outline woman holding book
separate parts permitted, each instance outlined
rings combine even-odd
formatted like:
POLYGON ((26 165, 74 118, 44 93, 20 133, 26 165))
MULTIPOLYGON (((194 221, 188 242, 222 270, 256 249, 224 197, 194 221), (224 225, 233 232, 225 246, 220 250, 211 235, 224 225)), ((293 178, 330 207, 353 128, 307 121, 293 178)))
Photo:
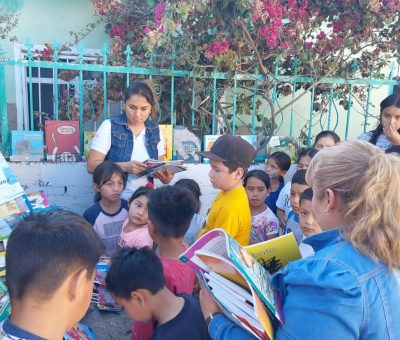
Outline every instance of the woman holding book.
MULTIPOLYGON (((128 180, 126 188, 123 194, 123 198, 129 198, 134 191, 140 186, 145 185, 147 181, 145 176, 141 177, 137 175, 146 170, 146 166, 143 162, 148 159, 162 159, 165 153, 165 149, 163 139, 159 127, 151 118, 156 116, 157 110, 157 98, 155 92, 151 83, 146 81, 136 81, 126 89, 124 97, 124 109, 122 113, 118 115, 106 120, 102 123, 93 139, 87 165, 87 169, 89 173, 93 173, 94 169, 105 160, 110 160, 118 164, 128 175, 128 180)), ((165 184, 169 183, 174 175, 168 171, 158 171, 154 176, 165 184)))
MULTIPOLYGON (((307 179, 314 192, 312 203, 314 213, 317 220, 322 227, 323 232, 309 237, 307 241, 316 251, 314 256, 290 263, 273 277, 272 284, 279 289, 282 301, 284 324, 278 327, 275 339, 400 339, 400 314, 397 307, 400 302, 400 162, 399 157, 384 153, 378 148, 369 143, 358 141, 349 141, 321 150, 312 160, 307 173, 307 179)), ((218 309, 203 291, 200 295, 203 312, 207 318, 211 315, 209 330, 212 339, 238 339, 243 340, 249 337, 246 332, 218 313, 218 309)))

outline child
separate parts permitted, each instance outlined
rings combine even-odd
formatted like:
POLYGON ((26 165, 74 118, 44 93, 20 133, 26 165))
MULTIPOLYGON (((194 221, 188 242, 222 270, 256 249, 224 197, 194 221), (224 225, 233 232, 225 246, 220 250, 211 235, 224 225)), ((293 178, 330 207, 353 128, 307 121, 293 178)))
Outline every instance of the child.
POLYGON ((204 219, 199 213, 201 205, 200 201, 201 191, 199 186, 197 182, 192 179, 180 179, 174 184, 177 186, 188 189, 194 196, 195 200, 196 198, 197 206, 195 212, 188 230, 185 235, 183 239, 185 243, 189 245, 193 244, 195 240, 199 230, 204 220, 204 219))
POLYGON ((115 253, 118 248, 118 241, 121 231, 123 222, 128 218, 128 205, 126 201, 121 199, 120 196, 125 187, 127 179, 126 175, 118 165, 110 161, 105 161, 97 166, 93 174, 93 187, 96 192, 94 200, 96 203, 85 211, 83 216, 93 227, 103 242, 107 255, 111 255, 115 253))
POLYGON ((252 170, 244 178, 243 182, 249 201, 250 208, 252 216, 252 227, 250 237, 250 243, 254 244, 255 243, 262 242, 275 237, 278 236, 279 228, 279 222, 277 218, 273 213, 268 206, 265 205, 265 201, 269 193, 270 183, 269 177, 264 171, 258 170, 252 170))
MULTIPOLYGON (((148 222, 149 232, 154 241, 158 246, 158 254, 162 263, 166 286, 173 294, 180 294, 185 293, 191 296, 194 290, 195 278, 195 274, 194 270, 177 259, 187 248, 183 242, 183 238, 188 229, 194 214, 197 205, 194 197, 188 190, 177 186, 165 186, 154 190, 150 193, 148 205, 148 214, 149 218, 148 222)), ((146 339, 150 339, 153 329, 152 324, 146 325, 139 322, 134 322, 132 333, 132 338, 136 340, 146 339)))
POLYGON ((285 233, 293 232, 297 242, 299 244, 301 243, 303 236, 302 232, 299 225, 299 219, 298 219, 300 208, 299 204, 301 195, 309 186, 306 181, 305 177, 306 173, 306 170, 298 170, 294 175, 292 179, 291 185, 290 196, 291 211, 290 211, 285 229, 285 233))
POLYGON ((199 155, 210 159, 211 167, 209 174, 210 180, 214 188, 222 190, 214 199, 205 222, 199 232, 198 237, 211 230, 217 228, 222 228, 242 246, 248 245, 249 241, 251 226, 251 214, 248 199, 242 181, 243 178, 256 155, 256 150, 245 140, 237 136, 223 135, 216 140, 209 152, 198 152, 199 155))
MULTIPOLYGON (((308 237, 315 234, 322 232, 322 230, 315 218, 312 209, 312 202, 313 192, 311 188, 308 188, 301 194, 300 199, 300 205, 299 224, 303 234, 304 235, 303 240, 308 237)), ((314 250, 311 246, 303 242, 299 245, 299 249, 303 258, 310 256, 314 254, 314 250)))
POLYGON ((153 241, 148 231, 148 210, 147 212, 148 197, 152 189, 148 187, 139 187, 132 195, 129 201, 129 216, 123 223, 121 232, 118 244, 120 248, 126 247, 131 248, 135 247, 137 248, 146 247, 153 248, 153 241))
POLYGON ((265 171, 270 178, 271 182, 271 188, 270 193, 267 199, 266 203, 275 215, 277 213, 277 209, 276 202, 282 189, 284 186, 284 181, 283 177, 289 169, 291 165, 291 159, 286 153, 278 151, 270 155, 267 160, 265 166, 265 171))
POLYGON ((314 145, 313 147, 318 150, 320 150, 326 147, 329 147, 334 145, 340 142, 340 138, 335 132, 328 130, 324 130, 326 131, 322 131, 316 136, 314 145))
MULTIPOLYGON (((277 210, 276 215, 278 218, 282 229, 285 226, 287 219, 289 213, 291 209, 290 204, 290 194, 291 180, 285 184, 285 185, 279 194, 278 198, 276 202, 277 210)), ((312 159, 316 154, 318 150, 311 148, 303 149, 300 153, 298 157, 297 170, 307 169, 312 159)))
POLYGON ((107 289, 111 292, 117 303, 122 307, 129 318, 142 323, 151 323, 156 320, 156 325, 152 339, 171 339, 196 340, 209 339, 207 327, 198 302, 192 297, 187 294, 174 295, 166 286, 163 274, 163 267, 161 261, 153 252, 146 248, 134 249, 123 249, 114 257, 106 278, 107 289))
POLYGON ((18 339, 22 340, 45 339, 62 339, 64 333, 77 323, 85 314, 89 306, 92 294, 94 270, 103 248, 100 240, 90 225, 80 216, 71 212, 60 210, 52 210, 31 215, 24 218, 16 227, 11 234, 7 245, 6 262, 7 269, 6 284, 10 295, 12 315, 0 325, 0 338, 5 340, 18 339))

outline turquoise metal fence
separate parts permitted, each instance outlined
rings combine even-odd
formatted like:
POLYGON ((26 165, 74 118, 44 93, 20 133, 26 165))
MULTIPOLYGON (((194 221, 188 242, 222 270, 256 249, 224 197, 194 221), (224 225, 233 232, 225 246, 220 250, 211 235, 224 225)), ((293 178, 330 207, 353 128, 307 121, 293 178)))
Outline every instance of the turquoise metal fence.
MULTIPOLYGON (((231 126, 232 133, 236 133, 238 116, 237 115, 239 90, 239 82, 253 82, 251 106, 251 134, 256 133, 257 94, 258 86, 266 79, 255 70, 253 74, 242 74, 238 72, 231 74, 214 71, 210 72, 198 72, 178 70, 172 62, 169 69, 160 69, 151 67, 154 55, 150 57, 149 67, 133 66, 131 57, 132 53, 129 45, 125 51, 125 65, 115 66, 108 64, 108 46, 104 43, 99 61, 95 63, 86 61, 84 57, 85 53, 85 46, 81 43, 77 49, 77 59, 73 62, 63 62, 60 57, 60 45, 56 42, 52 44, 53 55, 51 61, 40 60, 34 55, 33 44, 28 38, 26 45, 26 58, 19 60, 4 57, 0 46, 0 96, 1 134, 1 144, 3 149, 7 145, 9 133, 8 129, 5 67, 21 67, 26 69, 29 98, 29 118, 31 130, 34 126, 33 69, 52 69, 53 82, 54 119, 59 119, 59 83, 58 70, 68 70, 78 72, 79 121, 81 134, 81 145, 83 145, 84 103, 84 73, 95 72, 102 74, 103 88, 103 107, 102 117, 107 118, 107 80, 110 74, 118 74, 125 75, 125 83, 128 87, 132 75, 142 75, 150 78, 157 77, 168 77, 170 85, 170 121, 173 127, 175 123, 175 82, 176 78, 192 79, 191 126, 195 124, 196 113, 194 109, 196 92, 194 85, 196 80, 210 80, 211 84, 210 93, 212 113, 211 133, 215 134, 217 125, 217 99, 218 95, 217 82, 224 81, 230 81, 232 85, 231 126)), ((355 86, 366 88, 367 93, 366 102, 364 109, 364 132, 369 124, 368 120, 371 103, 371 90, 377 86, 388 86, 388 92, 392 90, 393 86, 400 84, 400 82, 394 79, 394 67, 393 65, 388 79, 356 79, 326 78, 319 81, 319 86, 330 86, 343 85, 348 87, 348 107, 346 116, 345 139, 348 137, 352 114, 353 90, 355 86)), ((297 84, 314 84, 315 78, 297 75, 298 61, 294 60, 294 75, 288 76, 279 74, 279 62, 275 66, 275 74, 268 79, 273 85, 272 102, 277 105, 277 88, 279 83, 291 84, 293 100, 296 96, 295 91, 297 84)), ((310 87, 311 95, 307 133, 308 137, 307 142, 311 144, 314 113, 314 99, 316 87, 310 87)), ((334 97, 334 91, 331 87, 328 98, 327 129, 333 129, 331 119, 334 112, 338 112, 334 97)), ((290 110, 289 135, 293 137, 295 120, 292 107, 290 110)))

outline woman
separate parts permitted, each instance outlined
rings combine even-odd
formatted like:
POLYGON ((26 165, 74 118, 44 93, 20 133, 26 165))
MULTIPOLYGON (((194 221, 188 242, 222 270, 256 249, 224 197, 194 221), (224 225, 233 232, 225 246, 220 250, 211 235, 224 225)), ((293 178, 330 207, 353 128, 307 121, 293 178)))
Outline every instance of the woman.
POLYGON ((380 104, 380 121, 376 129, 363 134, 357 139, 367 141, 375 145, 384 150, 385 150, 392 146, 396 145, 400 145, 400 93, 393 93, 393 94, 384 99, 380 104))
MULTIPOLYGON (((87 169, 89 173, 93 173, 94 169, 105 160, 110 160, 118 164, 128 175, 128 180, 127 185, 122 197, 128 199, 135 190, 141 185, 145 185, 147 181, 146 177, 139 177, 136 175, 146 170, 146 165, 142 163, 148 159, 161 159, 164 154, 164 143, 158 126, 151 120, 150 116, 155 116, 157 112, 157 99, 154 91, 150 83, 143 81, 136 81, 129 86, 126 91, 124 97, 124 110, 121 114, 106 120, 102 123, 93 139, 87 165, 87 169)), ((165 184, 171 181, 173 174, 167 171, 159 171, 154 176, 159 179, 165 184)))
MULTIPOLYGON (((279 288, 282 298, 285 323, 278 328, 275 339, 400 339, 400 314, 397 309, 400 302, 400 281, 399 277, 400 259, 400 158, 383 152, 369 143, 357 141, 349 141, 322 150, 313 158, 307 172, 307 179, 314 192, 312 204, 314 215, 324 232, 309 237, 306 242, 313 247, 316 252, 314 256, 290 263, 273 277, 273 285, 279 288)), ((213 339, 251 339, 250 335, 222 315, 218 315, 218 310, 203 290, 200 296, 204 316, 211 314, 209 331, 213 339)))
POLYGON ((329 147, 334 145, 340 142, 340 138, 335 132, 328 130, 324 130, 326 131, 322 131, 316 136, 313 148, 317 150, 320 150, 326 147, 329 147))

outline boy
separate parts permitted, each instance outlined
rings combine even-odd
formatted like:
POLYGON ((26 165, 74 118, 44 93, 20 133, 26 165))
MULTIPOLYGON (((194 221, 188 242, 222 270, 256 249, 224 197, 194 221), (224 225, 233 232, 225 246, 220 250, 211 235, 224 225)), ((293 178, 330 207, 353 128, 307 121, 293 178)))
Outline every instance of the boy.
POLYGON ((169 339, 196 340, 209 339, 206 325, 198 301, 186 294, 175 296, 165 285, 162 263, 156 255, 150 250, 145 248, 134 249, 123 249, 114 257, 106 278, 106 285, 118 304, 122 307, 129 318, 142 323, 148 323, 155 319, 157 323, 152 339, 169 339))
POLYGON ((222 190, 213 201, 206 220, 199 232, 198 237, 211 230, 217 228, 222 228, 237 241, 240 245, 244 246, 249 244, 249 240, 251 228, 251 214, 247 195, 242 183, 243 178, 256 155, 256 150, 246 141, 238 136, 224 135, 217 139, 209 152, 198 152, 202 157, 209 158, 211 167, 209 174, 210 180, 213 187, 222 190))
POLYGON ((10 296, 12 314, 0 325, 0 339, 23 339, 27 340, 42 339, 62 339, 64 333, 77 323, 85 314, 89 306, 92 294, 94 270, 103 249, 101 241, 91 226, 80 216, 71 212, 59 210, 55 210, 31 215, 22 220, 11 234, 8 243, 6 255, 6 266, 7 270, 6 281, 10 296))
POLYGON ((303 235, 299 223, 299 218, 298 218, 300 210, 299 204, 301 195, 309 186, 307 183, 305 178, 306 170, 298 170, 294 175, 292 179, 291 185, 290 196, 290 202, 292 210, 289 212, 287 221, 284 234, 285 233, 293 232, 295 237, 298 244, 300 244, 303 238, 303 235))
MULTIPOLYGON (((302 194, 300 198, 300 208, 299 221, 300 227, 304 236, 303 240, 308 237, 315 234, 322 232, 322 230, 320 226, 316 220, 312 211, 312 202, 313 192, 311 188, 307 188, 302 194)), ((299 245, 299 249, 303 258, 310 256, 314 254, 314 250, 311 246, 303 242, 299 245)))
MULTIPOLYGON (((174 294, 180 294, 185 293, 192 296, 194 288, 195 278, 195 274, 194 270, 177 259, 187 249, 183 242, 183 238, 189 227, 197 206, 197 203, 192 193, 186 189, 178 186, 165 186, 154 190, 150 194, 148 204, 148 226, 150 235, 158 246, 158 254, 162 264, 166 287, 174 294)), ((139 322, 133 322, 132 338, 136 340, 149 339, 153 331, 152 322, 147 325, 139 322)))

